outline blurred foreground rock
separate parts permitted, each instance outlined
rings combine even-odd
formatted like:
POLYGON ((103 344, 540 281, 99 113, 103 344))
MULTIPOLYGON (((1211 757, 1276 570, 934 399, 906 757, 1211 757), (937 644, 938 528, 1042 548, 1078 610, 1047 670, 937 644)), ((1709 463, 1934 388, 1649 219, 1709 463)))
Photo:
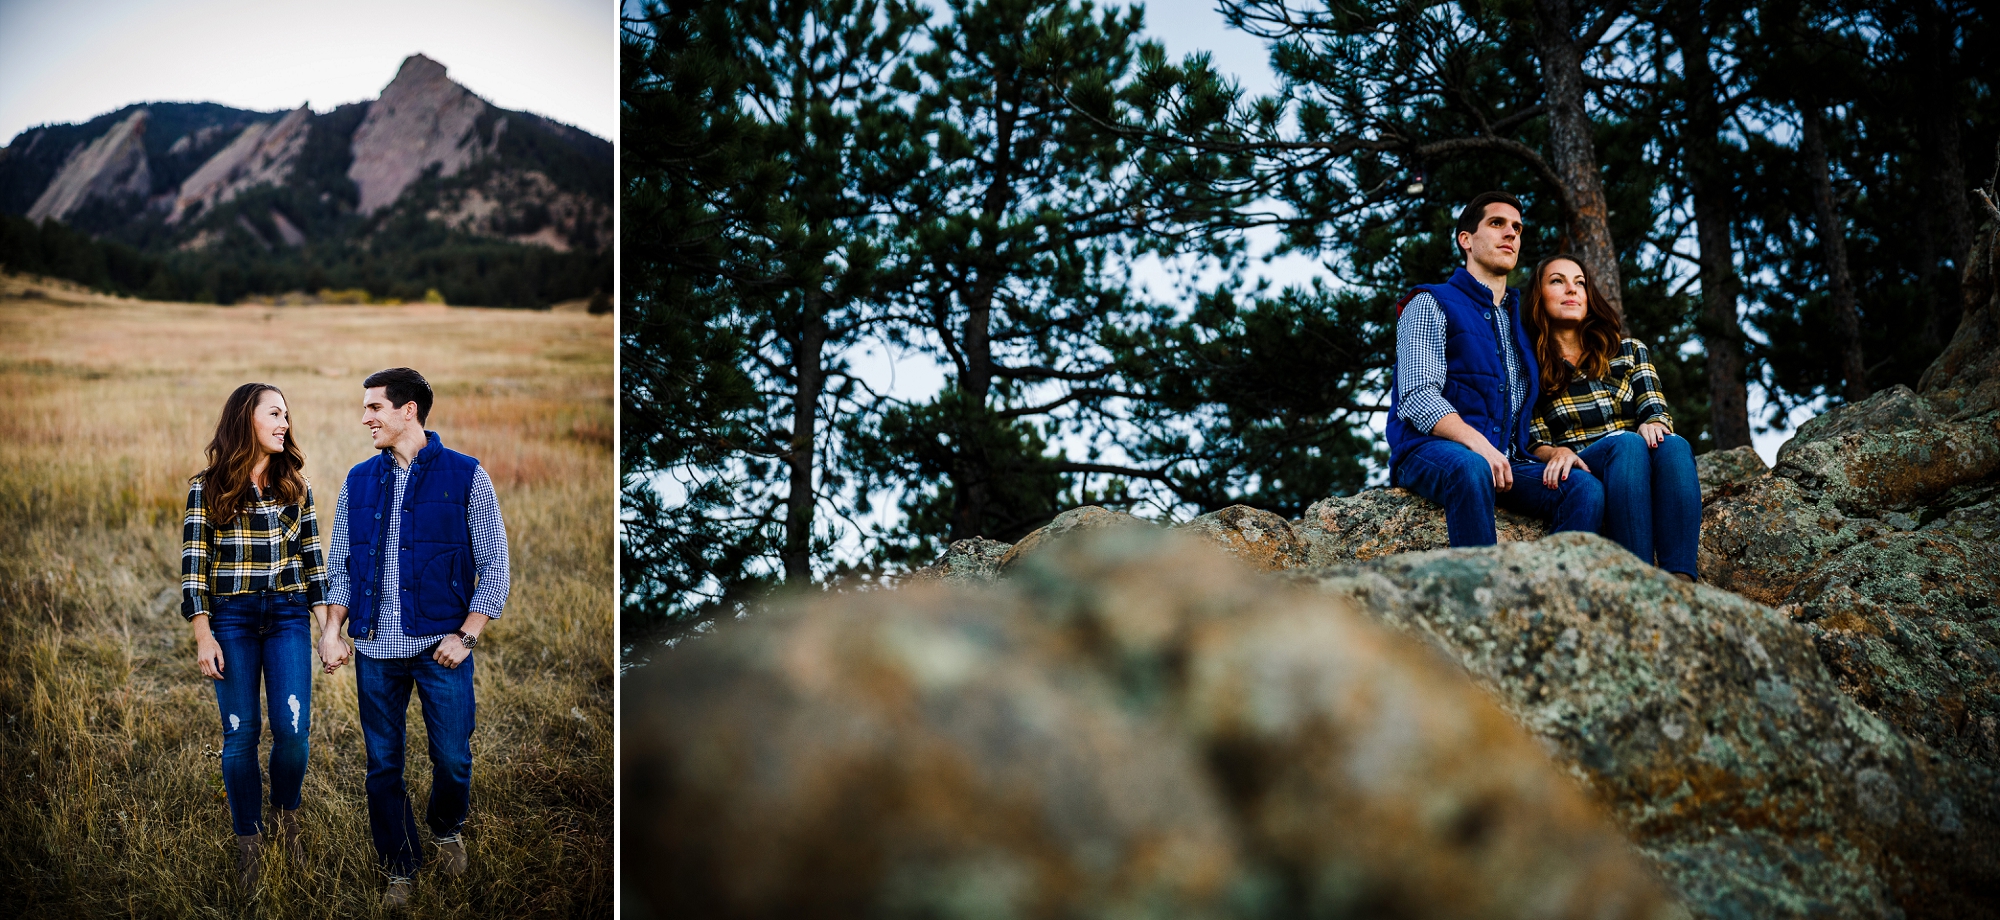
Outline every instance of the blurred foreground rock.
POLYGON ((945 583, 833 596, 745 619, 662 655, 627 684, 622 795, 628 865, 649 867, 626 882, 656 916, 1165 917, 1685 917, 1571 779, 1458 668, 1323 591, 1271 581, 1186 536, 1130 527, 1106 529, 1033 556, 994 588, 945 583))

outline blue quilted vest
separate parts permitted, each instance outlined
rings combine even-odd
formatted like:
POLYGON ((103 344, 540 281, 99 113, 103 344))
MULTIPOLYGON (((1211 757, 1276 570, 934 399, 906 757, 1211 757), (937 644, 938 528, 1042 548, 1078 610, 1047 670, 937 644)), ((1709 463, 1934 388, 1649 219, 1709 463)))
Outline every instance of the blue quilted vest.
POLYGON ((398 546, 386 546, 394 487, 394 461, 388 449, 353 467, 346 478, 349 552, 346 569, 352 587, 347 630, 352 637, 372 637, 379 605, 384 561, 394 551, 398 564, 402 632, 407 636, 418 637, 457 631, 468 614, 475 573, 467 510, 468 496, 478 463, 475 458, 444 448, 436 432, 426 431, 427 445, 414 457, 405 490, 398 546))
MULTIPOLYGON (((1539 395, 1539 373, 1532 345, 1519 318, 1519 292, 1509 287, 1499 308, 1494 307, 1491 290, 1460 267, 1445 284, 1420 285, 1415 290, 1430 292, 1440 305, 1445 319, 1447 375, 1441 394, 1467 424, 1479 431, 1501 452, 1510 454, 1508 432, 1512 427, 1514 448, 1523 452, 1531 439, 1531 417, 1539 395), (1527 384, 1521 411, 1510 419, 1505 360, 1502 353, 1494 309, 1506 309, 1527 384)), ((1391 470, 1416 445, 1439 438, 1418 430, 1396 414, 1401 399, 1391 369, 1391 408, 1385 431, 1391 452, 1391 470)))

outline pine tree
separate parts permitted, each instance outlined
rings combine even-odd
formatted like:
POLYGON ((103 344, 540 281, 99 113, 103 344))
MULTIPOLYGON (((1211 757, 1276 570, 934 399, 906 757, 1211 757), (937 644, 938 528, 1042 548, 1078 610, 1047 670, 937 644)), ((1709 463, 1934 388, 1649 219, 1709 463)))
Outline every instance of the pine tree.
POLYGON ((624 53, 626 190, 624 391, 626 608, 637 619, 685 621, 764 583, 806 584, 829 567, 823 556, 834 535, 818 515, 838 499, 835 445, 824 419, 854 397, 840 348, 867 325, 876 255, 870 207, 850 182, 861 141, 855 126, 882 115, 885 76, 921 15, 904 3, 867 0, 783 0, 764 5, 669 2, 628 23, 624 53))

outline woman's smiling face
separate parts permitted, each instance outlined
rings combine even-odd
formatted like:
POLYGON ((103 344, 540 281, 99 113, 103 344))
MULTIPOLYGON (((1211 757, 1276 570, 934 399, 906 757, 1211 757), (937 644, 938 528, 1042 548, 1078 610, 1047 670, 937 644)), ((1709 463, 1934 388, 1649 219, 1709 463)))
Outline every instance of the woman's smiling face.
POLYGON ((260 396, 257 408, 253 415, 253 429, 257 446, 264 454, 279 454, 285 450, 285 439, 289 430, 288 411, 282 396, 276 390, 265 390, 260 396))
POLYGON ((1588 311, 1584 272, 1579 264, 1567 259, 1556 259, 1548 264, 1538 282, 1541 286, 1541 302, 1543 310, 1552 325, 1577 325, 1583 321, 1588 311))

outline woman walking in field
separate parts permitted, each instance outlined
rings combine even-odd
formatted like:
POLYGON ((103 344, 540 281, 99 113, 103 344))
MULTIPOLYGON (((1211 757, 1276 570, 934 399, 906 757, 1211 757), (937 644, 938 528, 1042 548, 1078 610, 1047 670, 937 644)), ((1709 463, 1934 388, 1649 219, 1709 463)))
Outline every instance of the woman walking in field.
POLYGON ((191 478, 182 549, 182 613, 191 622, 201 674, 214 681, 224 732, 221 763, 227 799, 238 844, 238 883, 248 893, 258 881, 264 833, 262 783, 257 757, 263 712, 268 712, 273 739, 268 764, 278 843, 295 865, 304 861, 297 814, 307 759, 311 704, 313 611, 325 614, 326 574, 310 484, 302 474, 304 456, 291 430, 284 396, 274 385, 252 383, 239 386, 226 401, 213 438, 206 449, 207 467, 191 478), (261 681, 266 709, 260 711, 258 693, 261 681))
POLYGON ((1695 578, 1701 511, 1700 491, 1689 443, 1672 432, 1672 419, 1645 344, 1624 335, 1622 319, 1597 290, 1575 257, 1560 255, 1542 260, 1531 277, 1522 312, 1537 353, 1541 395, 1531 424, 1533 453, 1545 463, 1544 484, 1554 489, 1572 467, 1592 473, 1602 482, 1605 502, 1601 533, 1641 558, 1691 582, 1695 578))

